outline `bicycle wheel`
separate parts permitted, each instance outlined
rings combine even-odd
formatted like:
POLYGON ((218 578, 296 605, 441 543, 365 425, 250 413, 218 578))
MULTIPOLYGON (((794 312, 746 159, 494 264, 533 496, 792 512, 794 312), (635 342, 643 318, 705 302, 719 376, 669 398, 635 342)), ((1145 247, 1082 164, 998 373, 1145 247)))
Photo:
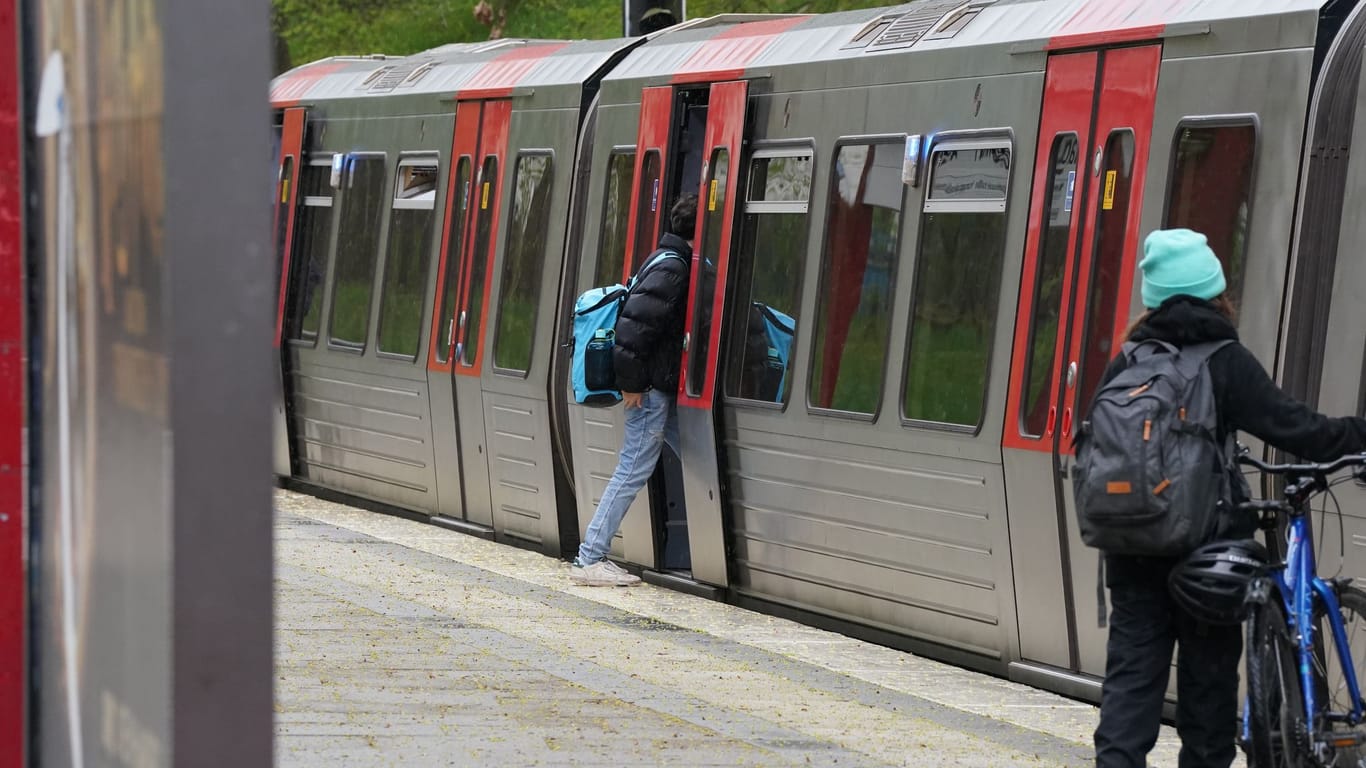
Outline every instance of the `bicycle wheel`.
MULTIPOLYGON (((1314 654, 1318 698, 1329 713, 1345 714, 1352 709, 1352 699, 1338 654, 1337 642, 1324 610, 1321 606, 1316 612, 1317 637, 1320 651, 1314 654)), ((1338 595, 1350 662, 1359 686, 1366 683, 1366 590, 1350 587, 1341 588, 1338 595)), ((1330 765, 1357 765, 1366 754, 1360 745, 1338 749, 1330 765)), ((1320 723, 1321 728, 1339 733, 1361 732, 1363 727, 1350 728, 1345 723, 1320 723)))
POLYGON ((1277 596, 1272 594, 1266 603, 1253 606, 1248 622, 1248 646, 1246 654, 1250 736, 1247 748, 1250 768, 1307 768, 1314 765, 1307 738, 1307 723, 1295 661, 1295 649, 1290 637, 1284 610, 1277 596))

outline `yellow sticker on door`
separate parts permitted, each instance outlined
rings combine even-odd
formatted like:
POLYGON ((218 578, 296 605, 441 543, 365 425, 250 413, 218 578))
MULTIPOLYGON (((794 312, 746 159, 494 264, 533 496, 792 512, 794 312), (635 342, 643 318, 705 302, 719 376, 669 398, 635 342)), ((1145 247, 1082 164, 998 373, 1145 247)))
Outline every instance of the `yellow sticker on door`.
POLYGON ((1114 202, 1117 174, 1117 170, 1108 170, 1106 174, 1103 201, 1103 210, 1112 210, 1114 206, 1114 202))
POLYGON ((716 209, 718 182, 717 178, 710 181, 708 209, 709 212, 714 212, 716 209))
POLYGON ((490 182, 484 182, 482 185, 481 210, 487 210, 488 206, 489 190, 490 186, 490 182))

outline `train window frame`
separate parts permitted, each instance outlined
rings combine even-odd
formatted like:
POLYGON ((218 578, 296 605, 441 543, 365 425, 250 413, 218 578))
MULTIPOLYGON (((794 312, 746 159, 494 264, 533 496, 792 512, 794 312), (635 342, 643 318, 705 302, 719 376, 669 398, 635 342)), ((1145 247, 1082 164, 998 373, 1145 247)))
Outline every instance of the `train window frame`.
POLYGON ((431 288, 433 255, 439 258, 439 253, 432 253, 439 245, 441 220, 436 214, 438 195, 444 175, 440 152, 434 151, 400 153, 394 176, 388 227, 386 229, 382 264, 378 269, 377 319, 375 331, 376 357, 388 360, 408 362, 415 362, 426 348, 423 343, 426 330, 423 323, 428 316, 426 297, 431 288), (388 295, 395 213, 401 210, 427 210, 433 212, 428 250, 421 300, 417 317, 417 347, 412 354, 384 350, 383 345, 385 301, 388 295), (429 189, 423 189, 428 185, 412 183, 412 174, 405 178, 405 170, 417 167, 430 168, 435 170, 429 189))
MULTIPOLYGON (((880 417, 886 396, 885 382, 889 366, 888 355, 891 345, 894 318, 890 307, 888 337, 879 370, 879 394, 872 413, 859 412, 818 406, 812 403, 811 377, 816 365, 815 359, 818 337, 814 328, 819 319, 821 298, 827 287, 827 276, 824 270, 832 217, 831 202, 837 178, 833 170, 843 148, 852 145, 885 145, 899 146, 898 152, 903 152, 907 133, 885 133, 841 136, 834 143, 827 162, 831 163, 825 186, 825 210, 821 220, 821 239, 817 256, 816 299, 811 318, 808 322, 812 324, 812 340, 810 349, 806 351, 807 368, 803 382, 806 410, 812 416, 868 423, 876 423, 880 417)), ((894 246, 893 273, 888 277, 894 294, 898 278, 906 228, 908 197, 908 185, 901 183, 901 202, 894 246)))
MULTIPOLYGON (((737 269, 739 258, 746 246, 745 218, 752 214, 804 214, 807 219, 796 293, 798 308, 801 304, 806 270, 809 266, 812 230, 811 203, 819 181, 819 164, 822 160, 813 137, 799 140, 756 142, 754 149, 744 158, 743 177, 745 196, 732 254, 732 288, 728 292, 728 305, 723 332, 729 333, 741 319, 739 291, 743 273, 737 269), (755 161, 776 158, 806 158, 811 166, 806 200, 802 202, 753 200, 749 185, 755 161)), ((788 375, 793 377, 778 402, 729 394, 731 367, 735 361, 727 354, 720 372, 720 393, 724 403, 738 407, 784 412, 792 399, 791 395, 797 384, 797 353, 801 337, 799 312, 789 355, 788 375)), ((752 301, 752 276, 749 295, 746 302, 752 301)))
POLYGON ((433 311, 437 318, 436 336, 432 340, 435 360, 442 370, 449 371, 453 358, 455 327, 465 238, 468 234, 469 204, 473 195, 474 159, 472 154, 462 153, 454 158, 450 166, 447 186, 454 184, 455 199, 448 201, 447 209, 452 218, 448 229, 443 221, 441 240, 438 245, 438 263, 443 252, 445 257, 445 275, 438 274, 433 311), (449 297, 451 313, 446 315, 446 301, 449 297), (458 183, 464 170, 464 184, 458 183), (440 350, 444 342, 445 352, 440 350))
POLYGON ((372 341, 377 330, 377 323, 371 323, 371 316, 376 310, 375 290, 379 272, 380 250, 387 236, 388 218, 387 211, 381 209, 369 275, 370 288, 365 315, 364 339, 359 342, 336 339, 335 332, 336 293, 339 279, 338 265, 341 230, 348 207, 356 170, 356 160, 379 160, 382 164, 381 190, 390 188, 390 173, 388 165, 388 153, 373 151, 357 151, 344 154, 345 166, 340 179, 343 191, 340 212, 336 217, 334 243, 331 249, 331 277, 328 288, 327 327, 327 347, 329 351, 336 351, 354 355, 362 355, 373 346, 372 341))
POLYGON ((902 367, 898 389, 897 411, 901 427, 977 438, 991 415, 987 407, 995 373, 996 338, 1001 322, 1002 285, 1008 257, 1011 194, 1017 171, 1017 150, 1015 132, 1010 127, 978 130, 944 132, 935 136, 924 156, 926 168, 922 201, 918 224, 906 320, 902 367), (917 297, 924 254, 925 215, 938 213, 999 214, 1002 218, 1002 231, 995 289, 995 309, 991 324, 986 334, 987 344, 977 423, 970 425, 907 417, 904 412, 911 371, 917 297), (1000 149, 1005 148, 1010 154, 1010 167, 1007 171, 1004 194, 999 198, 933 199, 934 153, 953 150, 1000 149))
POLYGON ((505 151, 490 149, 484 152, 473 181, 471 204, 478 198, 478 207, 473 210, 471 251, 462 258, 462 271, 467 259, 470 269, 463 272, 461 276, 464 310, 457 299, 458 319, 462 313, 466 317, 463 323, 457 320, 457 335, 461 339, 452 347, 458 347, 459 354, 452 353, 454 365, 466 370, 472 370, 482 366, 483 336, 488 330, 484 321, 489 309, 484 303, 486 294, 491 297, 490 272, 496 257, 498 231, 495 224, 500 224, 501 188, 505 151), (479 280, 479 292, 465 285, 472 277, 479 265, 483 265, 479 280), (488 228, 486 241, 480 245, 480 222, 485 216, 488 228), (469 309, 476 293, 479 297, 479 311, 471 313, 469 309), (489 255, 489 248, 494 248, 493 259, 489 255), (488 173, 491 162, 493 173, 488 173), (472 351, 472 359, 466 358, 472 351), (472 337, 475 344, 468 343, 472 337))
POLYGON ((1164 228, 1170 227, 1168 223, 1172 213, 1173 187, 1177 179, 1177 164, 1180 154, 1180 140, 1183 130, 1190 128, 1202 128, 1206 129, 1251 127, 1253 136, 1250 171, 1247 184, 1248 189, 1245 240, 1243 256, 1245 260, 1237 284, 1237 295, 1233 297, 1235 306, 1241 306, 1243 292, 1246 288, 1246 277, 1249 272, 1246 261, 1251 251, 1251 237, 1256 209, 1255 204, 1262 143, 1262 124, 1258 113, 1229 113, 1210 115, 1185 115, 1178 121, 1171 134, 1166 178, 1164 182, 1162 212, 1159 220, 1164 228))
MULTIPOLYGON (((336 225, 335 213, 332 214, 328 224, 320 280, 318 329, 305 336, 301 326, 298 337, 290 334, 290 315, 295 300, 292 281, 295 268, 293 264, 298 253, 299 234, 298 221, 305 207, 324 207, 335 210, 335 191, 329 183, 324 187, 333 193, 325 196, 304 195, 304 171, 315 166, 330 173, 333 153, 306 153, 306 159, 299 163, 299 182, 293 192, 297 199, 296 208, 294 213, 296 230, 291 247, 291 274, 287 276, 285 311, 286 315, 283 330, 284 342, 291 346, 299 348, 315 349, 322 334, 324 314, 322 305, 325 301, 330 283, 327 278, 334 255, 332 246, 336 225)), ((299 268, 305 268, 304 264, 299 264, 299 268)), ((301 325, 304 318, 299 318, 301 325)))
MULTIPOLYGON (((1024 358, 1017 398, 1018 404, 1017 420, 1014 427, 1019 438, 1032 441, 1043 441, 1049 431, 1046 421, 1044 427, 1037 435, 1030 431, 1027 416, 1031 402, 1029 385, 1038 364, 1042 362, 1048 365, 1051 372, 1038 396, 1047 398, 1051 394, 1056 401, 1057 376, 1061 373, 1054 369, 1058 352, 1057 335, 1058 327, 1054 327, 1054 338, 1050 346, 1052 354, 1043 360, 1035 357, 1040 309, 1051 305, 1058 314, 1057 323, 1062 324, 1066 303, 1059 283, 1059 295, 1051 304, 1042 301, 1042 281, 1045 275, 1042 267, 1046 259, 1052 225, 1041 227, 1037 250, 1034 255, 1034 281, 1026 295, 1022 284, 1021 297, 1028 295, 1031 300, 1029 320, 1024 340, 1024 358)), ((1084 149, 1081 145, 1079 131, 1072 129, 1057 131, 1050 141, 1049 157, 1050 181, 1044 192, 1043 209, 1050 212, 1055 199, 1052 183, 1052 175, 1057 166, 1057 153, 1061 143, 1069 139, 1076 144, 1077 155, 1073 162, 1073 184, 1085 173, 1084 149)), ((1085 215, 1084 206, 1074 205, 1063 211, 1068 214, 1067 227, 1063 240, 1061 267, 1065 277, 1071 235, 1076 225, 1076 217, 1085 215)))
MULTIPOLYGON (((544 223, 548 226, 554 210, 549 201, 554 196, 556 152, 552 147, 520 149, 512 161, 511 186, 506 224, 501 224, 505 229, 501 261, 498 272, 498 292, 496 306, 493 311, 493 331, 489 345, 490 367, 494 374, 513 378, 526 379, 535 360, 536 324, 539 317, 539 295, 544 289, 544 279, 538 280, 536 294, 532 299, 526 369, 513 368, 498 365, 499 342, 502 338, 504 318, 503 312, 507 299, 507 271, 511 264, 511 245, 515 234, 513 228, 517 211, 517 184, 523 161, 532 157, 544 157, 547 162, 540 184, 548 185, 545 194, 549 196, 545 212, 548 218, 544 223)), ((541 272, 545 271, 545 249, 553 245, 548 238, 540 255, 541 272)))
POLYGON ((594 287, 610 285, 616 282, 622 282, 625 272, 628 253, 634 245, 633 234, 630 230, 630 216, 632 207, 635 203, 634 189, 635 175, 635 159, 639 151, 635 144, 629 145, 614 145, 608 153, 604 170, 604 182, 602 194, 603 208, 599 223, 597 248, 594 257, 592 272, 594 277, 592 284, 594 287), (608 201, 611 190, 610 183, 613 176, 614 162, 621 157, 631 158, 627 166, 629 174, 626 180, 625 193, 625 210, 620 212, 622 236, 620 259, 620 267, 611 275, 601 275, 606 238, 604 234, 608 231, 608 201))

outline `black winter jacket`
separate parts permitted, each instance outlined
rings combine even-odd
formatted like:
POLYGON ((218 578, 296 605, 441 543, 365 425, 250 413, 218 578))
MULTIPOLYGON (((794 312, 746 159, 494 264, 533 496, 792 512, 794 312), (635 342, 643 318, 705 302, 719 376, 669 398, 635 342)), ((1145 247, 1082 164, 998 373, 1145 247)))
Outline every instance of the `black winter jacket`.
POLYGON ((617 386, 624 392, 642 392, 652 387, 671 395, 677 390, 692 256, 692 250, 685 239, 671 233, 663 236, 656 251, 647 258, 636 274, 644 274, 632 288, 617 320, 614 353, 614 366, 617 386), (678 253, 684 260, 667 259, 651 267, 652 262, 665 250, 678 253))
MULTIPOLYGON (((1329 418, 1283 393, 1274 383, 1258 360, 1239 342, 1235 327, 1210 303, 1190 296, 1175 296, 1148 315, 1129 337, 1134 341, 1157 339, 1179 346, 1231 338, 1235 343, 1226 345, 1210 357, 1208 364, 1216 401, 1219 436, 1221 440, 1231 431, 1244 431, 1296 456, 1313 461, 1329 461, 1345 454, 1366 451, 1366 420, 1354 417, 1329 418)), ((1107 382, 1127 367, 1127 362, 1121 354, 1107 366, 1102 382, 1107 382)))

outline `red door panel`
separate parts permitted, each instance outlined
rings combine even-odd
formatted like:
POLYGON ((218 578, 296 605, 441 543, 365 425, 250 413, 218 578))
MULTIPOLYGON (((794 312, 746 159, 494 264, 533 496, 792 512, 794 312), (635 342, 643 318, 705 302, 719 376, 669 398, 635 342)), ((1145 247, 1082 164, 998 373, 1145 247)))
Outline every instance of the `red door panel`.
POLYGON ((655 248, 660 234, 660 221, 663 213, 665 182, 662 171, 667 166, 668 148, 673 100, 673 88, 666 86, 643 89, 638 134, 632 198, 635 202, 628 215, 628 251, 624 260, 623 283, 632 274, 639 259, 643 258, 655 248), (651 173, 643 172, 648 167, 651 173))
POLYGON ((1106 365, 1122 345, 1130 314, 1129 301, 1135 271, 1141 212, 1141 196, 1149 151, 1161 49, 1159 45, 1106 51, 1091 151, 1087 166, 1092 191, 1085 205, 1087 223, 1082 246, 1083 264, 1079 273, 1071 320, 1073 329, 1064 384, 1070 385, 1063 399, 1060 454, 1070 455, 1079 413, 1085 410, 1106 365))
MULTIPOLYGON (((488 237, 482 248, 478 241, 478 225, 470 226, 467 252, 462 266, 461 293, 459 312, 467 316, 466 322, 457 328, 457 343, 463 347, 471 341, 470 327, 481 337, 486 333, 494 258, 499 240, 500 203, 503 193, 501 179, 505 176, 508 137, 511 113, 511 102, 507 100, 485 101, 480 132, 480 153, 476 161, 477 187, 472 193, 471 215, 477 223, 481 213, 489 216, 488 237), (484 162, 490 157, 496 158, 496 172, 493 178, 483 178, 484 162), (482 286, 473 287, 472 275, 478 259, 483 261, 482 286), (472 290, 479 291, 478 308, 474 309, 472 290), (477 326, 469 321, 473 319, 472 311, 479 316, 477 326)), ((476 338, 477 346, 473 358, 464 360, 455 367, 455 374, 479 377, 485 346, 480 338, 476 338)))
POLYGON ((708 149, 701 176, 703 181, 698 196, 698 210, 694 260, 690 285, 686 325, 691 338, 683 351, 677 405, 681 408, 696 408, 711 411, 719 359, 722 319, 741 164, 741 154, 747 98, 747 81, 715 83, 710 88, 707 125, 704 146, 708 149), (724 178, 720 173, 722 167, 717 158, 724 158, 724 178))
POLYGON ((280 258, 280 274, 275 335, 275 347, 279 347, 282 342, 283 327, 298 196, 297 191, 300 168, 303 162, 302 147, 305 123, 305 108, 291 108, 285 110, 282 134, 280 156, 277 166, 277 184, 273 232, 280 232, 284 227, 283 236, 279 238, 280 258))
POLYGON ((483 103, 476 101, 459 102, 449 167, 446 203, 437 278, 437 291, 434 303, 428 369, 449 371, 455 356, 448 351, 444 362, 439 358, 437 338, 448 339, 448 349, 454 347, 455 336, 453 324, 457 311, 450 317, 445 317, 446 292, 461 290, 456 280, 465 256, 472 233, 469 225, 475 206, 469 205, 462 210, 459 204, 472 191, 461 187, 457 172, 462 158, 468 158, 472 165, 479 162, 479 142, 483 103), (460 242, 452 242, 452 232, 458 233, 460 242), (457 222, 454 218, 463 214, 465 220, 457 222))
POLYGON ((1079 235, 1082 228, 1086 181, 1086 156, 1090 142, 1098 53, 1092 52, 1051 57, 1048 66, 1035 169, 1017 320, 1003 444, 1008 448, 1052 452, 1057 419, 1060 379, 1066 336, 1066 304, 1071 293, 1079 235), (1062 205, 1069 220, 1065 258, 1062 263, 1061 285, 1056 307, 1036 307, 1044 280, 1058 277, 1039 274, 1046 234, 1058 237, 1048 230, 1057 192, 1049 193, 1055 174, 1053 150, 1057 136, 1075 135, 1079 155, 1070 203, 1062 205), (1026 421, 1040 421, 1025 411, 1032 367, 1047 366, 1047 382, 1030 407, 1047 409, 1043 431, 1025 429, 1026 421), (1052 356, 1043 355, 1044 359, 1030 359, 1032 336, 1046 327, 1033 328, 1036 315, 1053 317, 1056 321, 1052 356))

